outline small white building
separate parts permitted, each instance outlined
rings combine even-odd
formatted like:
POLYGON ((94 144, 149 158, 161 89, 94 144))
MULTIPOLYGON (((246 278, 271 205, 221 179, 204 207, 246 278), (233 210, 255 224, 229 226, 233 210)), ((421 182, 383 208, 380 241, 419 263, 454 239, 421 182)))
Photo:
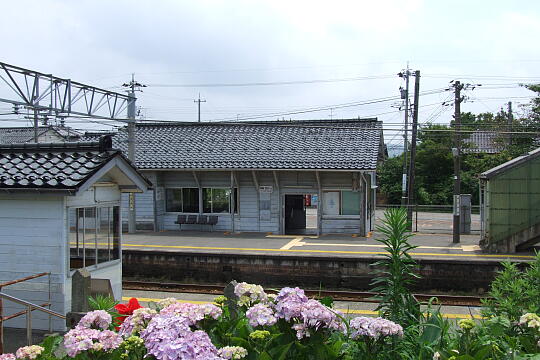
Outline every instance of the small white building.
MULTIPOLYGON (((116 299, 121 299, 122 266, 121 261, 121 192, 145 192, 152 184, 117 150, 112 150, 110 137, 103 137, 99 142, 22 144, 0 145, 0 283, 44 272, 51 272, 52 303, 51 310, 63 314, 71 311, 71 277, 76 269, 84 268, 90 272, 93 278, 109 279, 116 299)), ((41 304, 48 301, 49 280, 46 276, 6 287, 3 292, 34 304, 41 304)), ((33 312, 33 329, 48 329, 49 323, 48 316, 39 312, 33 312)), ((10 315, 22 309, 11 302, 4 300, 3 315, 10 315)), ((5 322, 5 327, 24 327, 25 316, 5 322)), ((63 330, 65 326, 64 320, 54 319, 53 330, 63 330)))

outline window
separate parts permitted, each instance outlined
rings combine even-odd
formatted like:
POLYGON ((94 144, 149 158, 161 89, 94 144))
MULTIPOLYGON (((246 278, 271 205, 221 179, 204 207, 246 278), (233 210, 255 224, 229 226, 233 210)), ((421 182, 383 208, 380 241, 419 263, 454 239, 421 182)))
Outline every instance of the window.
POLYGON ((341 191, 342 204, 341 209, 341 215, 360 215, 360 192, 346 191, 341 191))
POLYGON ((166 211, 170 212, 199 213, 199 193, 198 188, 173 188, 171 189, 166 189, 166 211))
MULTIPOLYGON (((222 188, 203 188, 203 213, 230 213, 231 209, 231 190, 222 188)), ((236 187, 233 192, 235 197, 234 212, 238 213, 239 205, 239 195, 238 190, 236 187)))
POLYGON ((360 200, 361 192, 356 192, 343 190, 341 191, 325 191, 323 194, 323 213, 326 215, 360 215, 360 200))
POLYGON ((120 210, 119 206, 112 206, 110 207, 95 207, 73 208, 68 209, 69 234, 68 238, 70 251, 70 269, 76 269, 98 264, 114 260, 119 259, 120 255, 120 210))

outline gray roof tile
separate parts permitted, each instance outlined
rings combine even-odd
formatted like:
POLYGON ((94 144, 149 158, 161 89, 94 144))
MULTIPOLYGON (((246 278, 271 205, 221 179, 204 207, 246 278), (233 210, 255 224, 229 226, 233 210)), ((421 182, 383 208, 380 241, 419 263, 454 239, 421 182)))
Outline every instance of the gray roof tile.
POLYGON ((53 144, 49 143, 29 144, 0 145, 0 189, 32 189, 37 188, 47 190, 75 190, 113 157, 121 153, 117 150, 104 149, 104 143, 92 142, 84 143, 69 143, 53 144))
MULTIPOLYGON (((141 124, 137 125, 136 138, 136 166, 141 169, 376 169, 380 146, 382 139, 382 123, 374 119, 328 120, 269 122, 141 124)), ((114 147, 127 151, 127 129, 121 129, 113 139, 114 147)))

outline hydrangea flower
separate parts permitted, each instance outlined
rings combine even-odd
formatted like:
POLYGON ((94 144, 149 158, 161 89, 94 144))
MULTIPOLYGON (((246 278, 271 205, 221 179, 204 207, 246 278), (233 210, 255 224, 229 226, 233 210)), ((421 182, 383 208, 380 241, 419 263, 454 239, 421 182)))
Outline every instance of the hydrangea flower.
POLYGON ((260 303, 248 309, 246 313, 246 317, 248 318, 250 325, 254 327, 261 326, 270 326, 274 325, 277 321, 277 319, 274 315, 273 311, 270 307, 264 304, 260 303))
POLYGON ((400 325, 393 322, 389 320, 379 317, 375 318, 361 317, 356 317, 350 321, 350 328, 354 330, 351 334, 351 339, 356 339, 361 336, 365 336, 377 339, 377 338, 381 337, 397 335, 395 336, 403 336, 403 329, 400 325))
POLYGON ((125 337, 134 334, 138 333, 145 328, 149 321, 156 315, 157 315, 157 311, 149 308, 140 308, 135 310, 134 310, 133 314, 126 318, 120 327, 119 334, 125 337))
POLYGON ((227 346, 218 350, 218 355, 227 360, 232 359, 236 360, 237 359, 241 359, 247 356, 248 353, 246 349, 242 347, 236 346, 227 346))
POLYGON ((217 354, 217 348, 212 344, 210 339, 206 333, 202 331, 191 331, 189 325, 190 320, 182 316, 175 315, 173 312, 155 316, 150 322, 145 330, 141 331, 140 337, 144 340, 145 346, 148 352, 159 360, 184 359, 219 360, 220 358, 217 354))
POLYGON ((0 355, 0 360, 16 360, 16 358, 14 354, 10 353, 8 353, 0 355))
POLYGON ((301 315, 302 306, 309 300, 305 295, 303 290, 298 288, 294 288, 284 287, 278 294, 276 298, 274 307, 278 318, 283 318, 288 321, 293 318, 299 318, 301 315))
POLYGON ((16 358, 19 359, 35 359, 43 352, 44 348, 40 346, 36 345, 30 345, 32 346, 27 346, 19 348, 16 352, 16 358))
POLYGON ((241 282, 236 285, 234 291, 235 295, 239 298, 238 303, 239 306, 248 306, 255 303, 260 302, 267 302, 268 297, 264 290, 262 286, 253 284, 249 284, 245 282, 241 282))
POLYGON ((169 305, 161 310, 160 314, 164 315, 171 314, 184 317, 189 321, 189 325, 192 326, 206 317, 210 317, 216 320, 221 316, 222 310, 218 307, 212 304, 204 304, 198 305, 196 304, 176 302, 170 305, 169 305))
POLYGON ((209 317, 215 320, 219 319, 221 317, 222 313, 222 309, 215 305, 213 304, 208 303, 204 304, 200 304, 199 306, 199 310, 204 316, 205 317, 209 317))
POLYGON ((112 321, 112 318, 110 314, 104 310, 96 310, 87 313, 83 318, 79 321, 78 326, 88 328, 107 329, 110 325, 112 321))
POLYGON ((170 305, 178 302, 178 300, 174 298, 170 297, 168 298, 162 299, 157 302, 157 306, 161 309, 162 309, 170 305))
POLYGON ((534 328, 540 328, 540 318, 537 314, 533 313, 526 313, 520 317, 519 324, 519 325, 524 326, 526 323, 527 327, 534 328))
POLYGON ((301 307, 301 317, 305 325, 312 328, 316 329, 316 330, 322 327, 330 329, 343 331, 344 325, 341 320, 336 314, 336 313, 326 306, 322 304, 316 300, 309 300, 301 307))
POLYGON ((84 351, 94 350, 95 351, 107 351, 116 349, 122 342, 122 337, 118 334, 109 330, 105 330, 101 331, 97 329, 94 329, 78 326, 64 335, 64 344, 68 356, 73 357, 84 351))

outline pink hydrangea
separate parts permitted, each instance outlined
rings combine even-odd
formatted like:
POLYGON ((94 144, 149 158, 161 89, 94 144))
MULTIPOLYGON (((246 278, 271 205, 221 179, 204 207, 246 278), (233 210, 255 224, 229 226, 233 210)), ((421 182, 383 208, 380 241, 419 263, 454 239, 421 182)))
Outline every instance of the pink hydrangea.
POLYGON ((30 345, 32 346, 27 346, 19 348, 16 352, 16 358, 19 359, 35 359, 43 352, 44 348, 40 346, 36 345, 30 345))
POLYGON ((16 360, 16 358, 14 354, 10 353, 8 353, 0 355, 0 360, 16 360))
POLYGON ((207 316, 217 320, 222 314, 222 310, 218 307, 212 304, 200 304, 200 305, 188 303, 181 303, 177 302, 167 306, 160 311, 161 315, 173 314, 179 316, 185 317, 188 321, 190 326, 194 325, 198 322, 202 320, 207 316))
POLYGON ((200 304, 199 306, 199 310, 203 315, 205 317, 209 317, 215 320, 219 319, 221 317, 222 313, 222 309, 214 304, 207 303, 205 304, 200 304))
POLYGON ((110 314, 104 310, 96 310, 87 313, 79 322, 78 325, 86 328, 90 328, 107 329, 110 325, 112 321, 112 318, 110 314))
POLYGON ((249 324, 254 327, 261 326, 271 326, 273 325, 278 321, 274 314, 273 310, 268 306, 264 304, 259 303, 247 310, 246 315, 249 321, 249 324))
POLYGON ((68 356, 73 357, 84 351, 94 350, 97 351, 108 351, 116 349, 121 344, 123 340, 121 336, 113 331, 107 330, 100 331, 100 330, 78 326, 64 335, 64 344, 68 356))

